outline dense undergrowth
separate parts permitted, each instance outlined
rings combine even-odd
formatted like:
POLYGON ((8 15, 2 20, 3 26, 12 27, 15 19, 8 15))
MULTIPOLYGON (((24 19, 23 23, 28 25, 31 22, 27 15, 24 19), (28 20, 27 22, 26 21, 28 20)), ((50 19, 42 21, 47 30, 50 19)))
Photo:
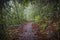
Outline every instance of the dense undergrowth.
MULTIPOLYGON (((54 31, 51 33, 54 35, 53 38, 55 35, 56 39, 58 34, 56 33, 60 31, 60 1, 58 0, 45 0, 47 1, 43 0, 37 0, 39 1, 35 0, 21 0, 23 1, 19 0, 13 0, 7 1, 7 0, 4 2, 3 0, 2 12, 1 16, 0 14, 1 22, 0 24, 4 26, 2 27, 1 28, 0 33, 1 31, 0 35, 1 33, 0 37, 1 39, 0 40, 8 40, 7 39, 7 38, 9 35, 10 33, 10 37, 12 34, 12 38, 16 33, 18 31, 16 31, 20 24, 23 24, 25 22, 31 21, 36 23, 38 26, 36 27, 40 27, 39 28, 43 33, 46 32, 47 34, 47 32, 50 33, 52 32, 50 31, 54 31), (12 30, 8 30, 9 28, 12 30), (13 27, 11 28, 9 27, 13 27), (2 18, 1 19, 1 17, 2 17, 2 18), (48 32, 48 31, 49 31, 50 32, 48 32), (3 38, 4 38, 5 39, 3 39, 3 38)), ((21 27, 21 26, 20 25, 20 27, 21 27)), ((48 35, 49 35, 50 34, 48 34, 48 35)), ((59 35, 60 35, 60 34, 59 33, 59 35)))

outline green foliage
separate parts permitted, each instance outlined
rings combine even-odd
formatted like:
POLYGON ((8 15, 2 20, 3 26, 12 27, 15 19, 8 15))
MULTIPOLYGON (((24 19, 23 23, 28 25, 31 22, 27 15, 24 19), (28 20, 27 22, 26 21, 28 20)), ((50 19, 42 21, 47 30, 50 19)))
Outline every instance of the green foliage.
MULTIPOLYGON (((1 34, 4 33, 8 34, 6 33, 7 32, 6 29, 7 29, 7 27, 11 26, 11 25, 18 25, 26 21, 31 20, 35 22, 41 23, 39 24, 41 29, 43 30, 45 29, 45 27, 49 27, 47 26, 48 23, 57 23, 55 25, 57 25, 56 27, 57 27, 57 29, 60 29, 60 1, 57 1, 57 0, 39 0, 37 1, 37 0, 22 0, 22 1, 21 0, 10 0, 9 2, 4 3, 4 8, 2 8, 2 12, 3 13, 2 16, 3 16, 3 19, 0 21, 1 23, 0 24, 2 23, 4 25, 4 30, 3 30, 4 32, 2 32, 2 30, 1 30, 1 34), (57 11, 55 13, 52 12, 57 11), (55 22, 56 19, 58 20, 55 22), (56 14, 56 15, 55 15, 56 14), (1 21, 2 21, 2 22, 1 21), (5 30, 5 31, 4 30, 5 30)), ((0 19, 1 19, 1 15, 0 15, 0 19)), ((5 34, 4 35, 5 35, 5 34)))
POLYGON ((5 4, 5 8, 2 9, 3 13, 4 13, 3 16, 4 17, 3 21, 5 22, 6 26, 13 25, 17 25, 23 22, 24 19, 25 21, 24 16, 24 12, 23 14, 24 7, 19 3, 15 0, 15 2, 11 0, 10 2, 9 0, 9 4, 7 1, 8 4, 9 5, 5 4))

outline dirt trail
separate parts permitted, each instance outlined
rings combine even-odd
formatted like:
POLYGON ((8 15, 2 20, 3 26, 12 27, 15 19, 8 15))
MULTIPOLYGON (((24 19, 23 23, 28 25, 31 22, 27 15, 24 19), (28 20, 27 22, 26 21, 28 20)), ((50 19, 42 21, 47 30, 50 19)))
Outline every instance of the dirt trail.
POLYGON ((37 40, 37 35, 34 34, 36 34, 33 29, 32 24, 34 22, 29 22, 25 24, 23 28, 22 33, 19 32, 15 39, 12 40, 37 40))
POLYGON ((24 26, 26 27, 22 28, 24 29, 23 32, 23 40, 34 40, 35 34, 34 36, 35 33, 32 27, 32 23, 30 22, 31 23, 26 23, 28 24, 24 26))
POLYGON ((24 23, 17 28, 17 32, 16 36, 11 39, 14 40, 58 40, 54 38, 48 38, 48 37, 50 34, 49 35, 43 34, 45 32, 41 32, 40 28, 39 30, 39 25, 37 23, 31 22, 28 22, 24 23))

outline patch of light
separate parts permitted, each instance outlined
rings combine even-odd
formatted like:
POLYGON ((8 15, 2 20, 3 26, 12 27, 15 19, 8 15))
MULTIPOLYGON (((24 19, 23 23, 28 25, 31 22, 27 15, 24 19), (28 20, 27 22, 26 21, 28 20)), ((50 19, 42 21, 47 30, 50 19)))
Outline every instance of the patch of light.
POLYGON ((25 6, 24 13, 26 16, 27 20, 30 19, 31 12, 32 8, 32 4, 30 2, 26 8, 25 6))
POLYGON ((10 0, 9 3, 9 5, 15 7, 15 6, 12 0, 10 0))

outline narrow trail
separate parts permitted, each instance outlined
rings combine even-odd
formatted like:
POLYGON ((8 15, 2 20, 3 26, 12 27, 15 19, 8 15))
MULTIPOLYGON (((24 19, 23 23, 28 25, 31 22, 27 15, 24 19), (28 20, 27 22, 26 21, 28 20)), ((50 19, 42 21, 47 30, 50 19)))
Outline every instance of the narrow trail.
POLYGON ((27 23, 27 25, 25 25, 24 29, 23 27, 23 40, 34 40, 35 34, 34 36, 35 33, 32 27, 32 23, 30 22, 31 23, 27 23))
POLYGON ((25 24, 23 28, 22 33, 19 32, 16 38, 12 40, 37 40, 37 36, 36 34, 35 36, 36 32, 34 32, 32 25, 33 22, 29 22, 25 24))
POLYGON ((19 26, 17 31, 18 31, 15 37, 14 37, 10 40, 58 40, 54 38, 49 38, 47 37, 51 34, 47 35, 42 33, 39 28, 37 23, 31 22, 25 22, 27 23, 23 23, 23 24, 19 26))

